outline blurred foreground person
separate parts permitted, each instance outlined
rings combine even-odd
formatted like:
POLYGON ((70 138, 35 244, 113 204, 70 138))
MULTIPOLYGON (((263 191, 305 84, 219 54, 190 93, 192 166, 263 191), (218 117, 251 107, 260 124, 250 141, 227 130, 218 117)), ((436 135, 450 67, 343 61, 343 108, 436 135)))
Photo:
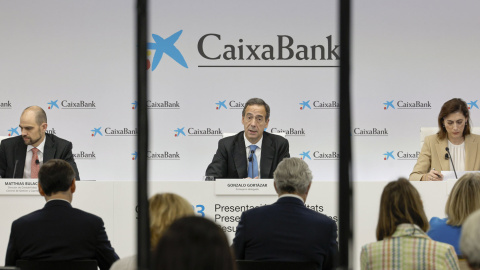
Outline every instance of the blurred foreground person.
POLYGON ((362 247, 361 254, 361 269, 459 269, 458 259, 454 249, 451 245, 431 240, 425 232, 429 230, 429 224, 425 215, 422 202, 419 193, 408 180, 401 178, 399 180, 388 183, 384 189, 381 198, 379 216, 376 233, 378 242, 371 243, 362 247))
POLYGON ((154 265, 153 269, 162 270, 231 270, 235 269, 233 255, 231 251, 225 234, 218 225, 206 218, 195 216, 190 217, 186 217, 176 220, 167 230, 160 239, 153 257, 154 259, 154 265))

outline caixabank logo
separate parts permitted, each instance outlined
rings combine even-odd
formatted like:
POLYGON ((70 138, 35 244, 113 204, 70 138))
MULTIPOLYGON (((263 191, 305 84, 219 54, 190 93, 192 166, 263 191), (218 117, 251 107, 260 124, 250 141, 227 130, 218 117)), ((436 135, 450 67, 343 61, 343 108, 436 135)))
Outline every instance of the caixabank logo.
POLYGON ((0 109, 11 109, 13 108, 12 105, 11 101, 7 100, 8 101, 1 101, 0 104, 0 109))
MULTIPOLYGON (((168 100, 161 101, 157 101, 147 100, 147 109, 165 109, 169 110, 170 109, 181 109, 181 107, 179 101, 166 101, 168 100)), ((133 110, 137 109, 138 103, 139 102, 135 101, 131 103, 132 107, 131 105, 132 110, 133 110)))
POLYGON ((477 104, 478 100, 474 100, 476 101, 471 101, 467 103, 468 107, 468 109, 479 109, 479 106, 477 104))
POLYGON ((375 127, 371 128, 357 127, 353 129, 352 135, 355 136, 370 136, 374 137, 379 136, 388 136, 389 134, 387 128, 377 128, 375 127))
POLYGON ((234 100, 229 100, 228 103, 226 99, 224 100, 219 100, 219 101, 214 103, 215 105, 215 109, 220 111, 228 109, 236 109, 243 110, 244 106, 245 106, 245 102, 242 102, 234 100))
POLYGON ((332 100, 334 101, 329 101, 313 100, 315 101, 307 100, 303 100, 298 104, 300 105, 299 109, 303 111, 307 110, 318 109, 322 109, 326 110, 333 109, 339 109, 340 105, 338 101, 332 100))
POLYGON ((55 135, 57 135, 55 128, 50 128, 52 129, 47 129, 45 132, 45 133, 55 135))
POLYGON ((59 99, 55 99, 57 100, 50 100, 50 102, 47 102, 49 110, 60 109, 82 110, 88 109, 87 110, 98 108, 97 107, 95 101, 91 100, 90 101, 80 100, 69 100, 65 99, 61 101, 59 106, 59 99))
POLYGON ((393 100, 389 101, 388 100, 383 103, 383 109, 386 110, 427 110, 432 109, 432 106, 430 101, 424 101, 414 100, 410 101, 400 100, 397 101, 393 100))
POLYGON ((197 136, 222 136, 222 132, 220 128, 200 128, 190 127, 186 129, 185 127, 178 127, 177 129, 173 130, 174 132, 174 136, 178 138, 178 137, 197 136))
POLYGON ((125 128, 117 128, 107 127, 102 130, 102 129, 101 125, 100 127, 94 127, 94 128, 90 130, 90 136, 93 137, 114 136, 137 136, 138 132, 137 128, 132 129, 124 127, 125 128))
POLYGON ((152 60, 147 59, 147 70, 151 69, 152 73, 156 69, 162 59, 164 55, 168 55, 172 59, 183 67, 188 68, 188 66, 182 54, 175 45, 175 44, 182 34, 183 30, 181 30, 164 39, 164 38, 159 35, 155 34, 151 34, 154 42, 147 43, 147 56, 149 57, 153 55, 152 60))
POLYGON ((197 46, 198 52, 208 64, 204 65, 200 65, 197 67, 285 67, 338 67, 340 58, 339 53, 339 49, 340 45, 335 44, 334 38, 330 35, 323 38, 318 38, 314 44, 303 44, 295 40, 294 36, 283 34, 267 37, 263 40, 259 42, 246 37, 237 37, 230 35, 224 35, 217 33, 209 33, 202 36, 198 41, 197 46), (228 61, 229 65, 218 65, 216 61, 228 61), (289 64, 289 61, 295 61, 295 65, 289 64), (305 63, 299 65, 297 63, 305 63))
POLYGON ((338 160, 340 156, 336 151, 329 152, 319 151, 313 151, 311 154, 311 151, 302 151, 304 152, 300 153, 300 158, 303 160, 308 160, 323 161, 338 160))
MULTIPOLYGON (((153 151, 147 151, 147 159, 156 161, 154 160, 160 161, 164 160, 173 161, 177 161, 181 160, 180 153, 177 151, 173 152, 167 151, 159 151, 161 152, 153 151)), ((136 151, 132 153, 131 154, 131 159, 133 160, 137 160, 138 156, 138 152, 136 151)))
POLYGON ((73 158, 74 156, 75 160, 96 160, 96 155, 94 151, 81 151, 83 150, 76 152, 73 153, 73 158))
POLYGON ((8 132, 8 136, 19 136, 20 134, 18 129, 20 128, 18 127, 13 127, 9 129, 8 132))
POLYGON ((387 151, 384 153, 383 154, 383 158, 385 161, 392 160, 406 161, 407 160, 417 160, 419 156, 420 152, 418 151, 414 152, 410 152, 402 150, 396 152, 393 150, 391 151, 387 151))
POLYGON ((274 127, 270 129, 270 133, 285 133, 286 136, 306 136, 306 132, 305 132, 304 128, 278 128, 274 127))

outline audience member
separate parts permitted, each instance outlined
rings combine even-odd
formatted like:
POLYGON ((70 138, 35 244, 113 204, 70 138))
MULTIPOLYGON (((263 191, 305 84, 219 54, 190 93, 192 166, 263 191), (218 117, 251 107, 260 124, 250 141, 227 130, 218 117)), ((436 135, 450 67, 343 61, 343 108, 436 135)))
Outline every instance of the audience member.
POLYGON ((96 259, 101 270, 107 270, 118 258, 108 239, 104 226, 103 220, 97 216, 72 207, 71 202, 76 189, 75 180, 75 171, 67 161, 57 159, 53 159, 46 162, 40 169, 38 175, 38 186, 39 192, 47 202, 43 208, 15 220, 12 224, 11 232, 6 254, 5 266, 14 266, 18 260, 66 261, 88 259, 96 259))
POLYGON ((307 208, 305 204, 312 180, 312 174, 306 162, 298 158, 286 158, 278 165, 274 175, 274 185, 279 198, 274 204, 255 208, 242 213, 233 242, 236 258, 238 260, 280 261, 301 262, 316 262, 319 269, 332 269, 334 265, 334 257, 338 250, 337 237, 337 227, 335 221, 322 214, 307 208))
POLYGON ((429 230, 429 224, 425 215, 422 202, 419 193, 408 180, 401 178, 387 184, 381 196, 379 216, 376 233, 378 242, 371 243, 362 247, 361 254, 361 269, 459 269, 458 260, 454 249, 451 245, 431 240, 425 232, 429 230))
POLYGON ((233 255, 229 247, 226 236, 219 226, 208 219, 196 216, 180 218, 173 222, 160 239, 155 252, 153 269, 162 270, 234 270, 234 262, 233 255))
POLYGON ((460 242, 460 248, 464 257, 465 257, 471 269, 475 269, 476 270, 480 269, 480 210, 477 210, 468 217, 463 224, 460 242))
MULTIPOLYGON (((182 217, 195 215, 191 204, 184 198, 178 195, 170 193, 162 193, 152 196, 149 200, 150 230, 151 249, 154 250, 159 240, 168 227, 177 219, 182 217)), ((134 256, 123 258, 113 264, 111 270, 137 270, 137 256, 134 256)))
POLYGON ((455 184, 452 189, 446 204, 445 211, 447 218, 443 218, 433 217, 430 221, 430 229, 428 232, 428 236, 434 240, 452 245, 459 256, 462 254, 460 250, 459 245, 462 224, 471 213, 480 208, 480 173, 468 173, 461 177, 455 184))

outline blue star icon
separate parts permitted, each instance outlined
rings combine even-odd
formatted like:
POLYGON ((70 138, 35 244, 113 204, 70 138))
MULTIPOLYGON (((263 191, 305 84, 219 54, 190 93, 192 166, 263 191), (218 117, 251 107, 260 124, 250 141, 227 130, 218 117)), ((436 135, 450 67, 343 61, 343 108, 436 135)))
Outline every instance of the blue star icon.
POLYGON ((138 102, 136 101, 132 102, 134 103, 130 103, 133 105, 132 109, 136 109, 138 104, 138 102))
POLYGON ((390 101, 386 101, 385 103, 383 103, 385 106, 385 110, 389 108, 390 107, 394 109, 396 108, 393 106, 393 102, 394 100, 390 101))
POLYGON ((19 135, 20 135, 17 130, 18 128, 17 126, 16 128, 12 128, 8 130, 10 132, 9 136, 13 136, 14 134, 19 135))
POLYGON ((182 129, 178 128, 175 130, 173 131, 176 132, 175 137, 181 136, 179 135, 182 134, 185 136, 186 136, 184 132, 184 127, 180 128, 182 129))
POLYGON ((92 137, 97 135, 98 134, 102 136, 103 136, 102 132, 100 131, 101 127, 97 128, 92 129, 94 130, 90 130, 95 133, 92 134, 92 137))
POLYGON ((133 155, 132 160, 136 160, 138 155, 137 151, 136 150, 133 154, 132 152, 132 157, 133 155))
POLYGON ((309 104, 310 100, 306 101, 304 101, 300 103, 299 104, 303 106, 301 109, 302 110, 306 109, 304 108, 306 107, 310 109, 311 109, 310 105, 309 104))
POLYGON ((388 152, 388 151, 382 155, 385 155, 385 160, 387 160, 391 157, 392 159, 396 159, 395 158, 393 155, 393 152, 395 151, 388 152))
POLYGON ((470 109, 473 109, 471 108, 476 107, 478 110, 479 108, 477 104, 477 101, 479 100, 474 100, 476 101, 472 101, 466 104, 470 105, 470 109))
POLYGON ((53 109, 55 107, 59 109, 59 106, 57 105, 58 99, 54 101, 50 101, 49 103, 46 103, 50 105, 49 108, 49 109, 53 109))
POLYGON ((222 108, 223 106, 226 110, 227 108, 225 104, 226 100, 222 101, 220 101, 217 103, 214 104, 218 105, 217 108, 218 110, 222 108))
POLYGON ((306 152, 305 151, 299 155, 301 155, 303 157, 300 159, 305 160, 307 158, 311 160, 310 154, 309 156, 310 151, 306 152))
POLYGON ((152 63, 152 71, 154 71, 162 58, 164 53, 170 56, 174 60, 185 68, 189 68, 183 56, 179 50, 173 45, 178 39, 182 33, 183 30, 180 30, 166 39, 164 39, 158 35, 152 34, 153 40, 154 38, 155 43, 147 43, 147 49, 155 50, 155 52, 152 63))

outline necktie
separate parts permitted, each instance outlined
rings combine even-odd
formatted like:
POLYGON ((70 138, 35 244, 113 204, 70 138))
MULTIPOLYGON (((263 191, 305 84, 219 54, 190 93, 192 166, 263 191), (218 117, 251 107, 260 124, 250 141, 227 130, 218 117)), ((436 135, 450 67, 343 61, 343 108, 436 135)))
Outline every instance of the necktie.
POLYGON ((38 155, 37 154, 38 150, 37 148, 33 148, 32 150, 33 156, 32 154, 31 169, 31 178, 38 178, 38 174, 40 165, 39 163, 37 164, 38 159, 38 155))
POLYGON ((255 154, 255 149, 256 151, 257 147, 256 145, 251 145, 249 146, 250 150, 250 155, 248 161, 249 161, 248 166, 248 177, 253 178, 254 178, 258 176, 258 165, 257 158, 255 154))

